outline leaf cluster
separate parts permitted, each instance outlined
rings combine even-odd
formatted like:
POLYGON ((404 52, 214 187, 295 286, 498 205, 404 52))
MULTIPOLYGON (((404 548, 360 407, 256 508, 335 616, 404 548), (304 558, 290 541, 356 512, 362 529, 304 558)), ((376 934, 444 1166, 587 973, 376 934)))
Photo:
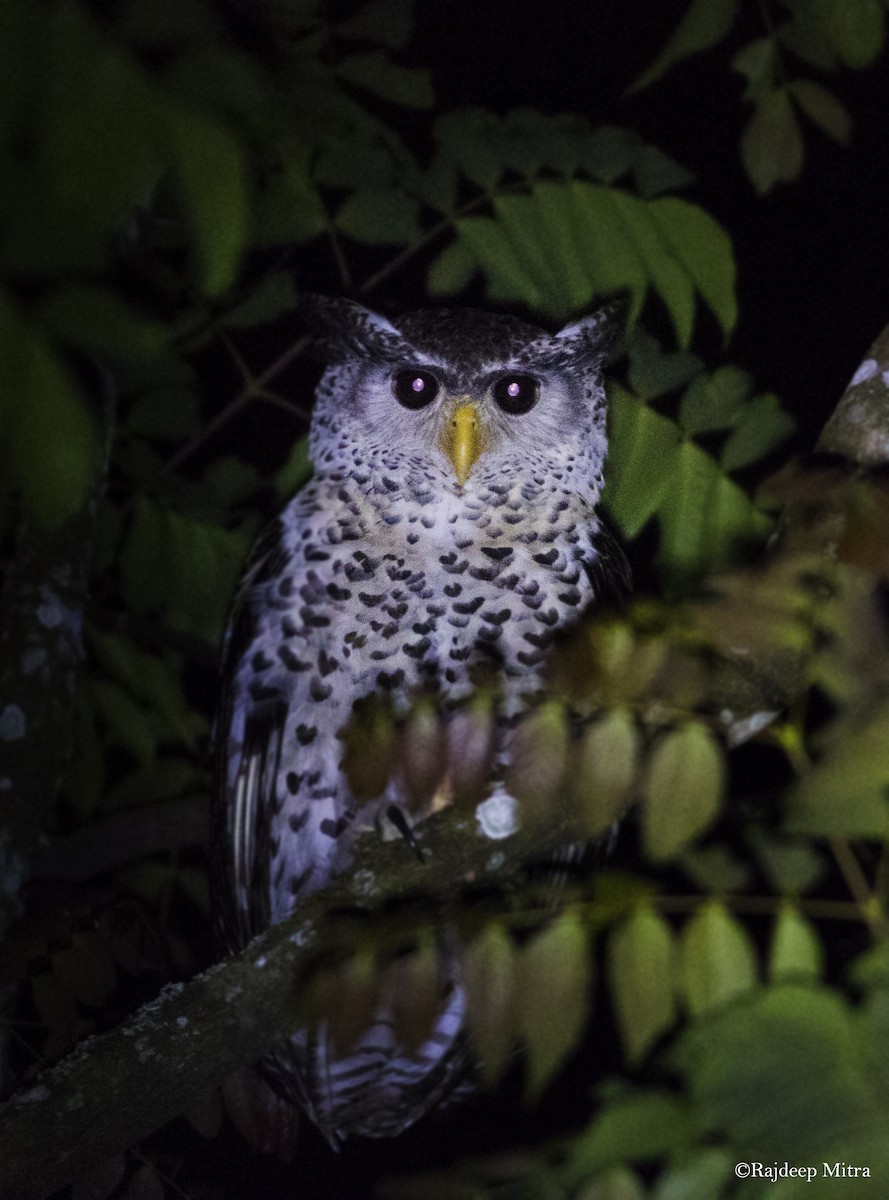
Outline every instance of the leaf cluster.
MULTIPOLYGON (((842 69, 863 70, 873 66, 883 52, 886 36, 886 4, 880 0, 769 0, 761 5, 763 34, 734 53, 730 64, 746 81, 743 99, 754 108, 741 136, 741 153, 745 170, 757 193, 765 194, 779 184, 799 179, 806 155, 800 116, 804 116, 831 139, 845 146, 852 134, 852 119, 842 100, 816 77, 797 76, 798 64, 822 77, 842 69)), ((740 0, 693 0, 653 64, 634 82, 633 89, 649 87, 681 60, 708 50, 727 39, 741 14, 740 0)))

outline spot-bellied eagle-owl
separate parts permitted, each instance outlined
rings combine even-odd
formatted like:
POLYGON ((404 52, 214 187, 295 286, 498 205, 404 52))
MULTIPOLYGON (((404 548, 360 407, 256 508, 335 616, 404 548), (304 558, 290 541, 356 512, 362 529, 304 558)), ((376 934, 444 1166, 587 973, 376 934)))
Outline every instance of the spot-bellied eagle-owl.
MULTIPOLYGON (((379 692, 404 711, 419 691, 433 692, 442 711, 468 696, 482 663, 499 678, 501 720, 508 725, 541 687, 541 665, 550 642, 625 578, 625 564, 597 515, 606 451, 605 400, 600 373, 607 318, 594 314, 552 335, 512 318, 469 310, 419 310, 392 321, 347 301, 315 297, 303 305, 329 363, 318 388, 309 444, 314 474, 261 541, 237 601, 226 644, 224 699, 216 730, 219 776, 214 815, 216 885, 228 944, 237 949, 349 866, 355 841, 387 815, 405 830, 422 822, 423 812, 403 815, 397 781, 371 803, 355 801, 342 769, 343 737, 357 701, 379 692)), ((323 1026, 298 1032, 265 1063, 276 1088, 303 1106, 328 1138, 395 1135, 454 1093, 471 1070, 457 957, 443 942, 441 1007, 433 1029, 420 1048, 408 1054, 383 1007, 351 1050, 336 1052, 323 1026)), ((496 836, 496 815, 509 807, 500 771, 477 810, 481 835, 496 836)))

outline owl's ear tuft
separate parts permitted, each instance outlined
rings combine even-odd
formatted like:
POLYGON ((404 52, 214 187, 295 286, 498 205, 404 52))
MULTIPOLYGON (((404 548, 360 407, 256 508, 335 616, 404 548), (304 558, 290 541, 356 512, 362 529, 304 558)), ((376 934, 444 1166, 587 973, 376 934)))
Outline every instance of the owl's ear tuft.
POLYGON ((596 311, 565 326, 554 335, 554 339, 563 340, 567 344, 576 343, 578 354, 583 356, 592 355, 601 360, 613 357, 619 347, 627 312, 627 303, 624 297, 617 297, 604 305, 596 311))
POLYGON ((309 328, 320 356, 329 362, 340 362, 356 358, 365 360, 390 361, 405 358, 406 344, 401 334, 385 317, 350 300, 310 293, 302 293, 296 312, 309 328))

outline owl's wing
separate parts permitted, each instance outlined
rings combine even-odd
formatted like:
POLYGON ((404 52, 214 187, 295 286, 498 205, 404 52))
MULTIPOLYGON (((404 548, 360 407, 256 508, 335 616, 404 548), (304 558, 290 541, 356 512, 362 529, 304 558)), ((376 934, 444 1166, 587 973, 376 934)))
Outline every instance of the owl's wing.
POLYGON ((269 814, 276 808, 275 792, 288 707, 281 695, 255 696, 238 680, 244 656, 249 652, 256 631, 252 592, 257 583, 281 567, 281 551, 277 528, 273 525, 262 537, 248 563, 232 610, 223 645, 222 695, 214 732, 215 780, 211 804, 212 854, 212 879, 223 936, 230 949, 239 949, 270 923, 267 877, 269 859, 269 814))
POLYGON ((593 587, 597 602, 603 602, 620 607, 626 603, 632 590, 632 576, 629 564, 619 543, 600 515, 598 530, 592 542, 596 553, 584 560, 583 567, 593 587))

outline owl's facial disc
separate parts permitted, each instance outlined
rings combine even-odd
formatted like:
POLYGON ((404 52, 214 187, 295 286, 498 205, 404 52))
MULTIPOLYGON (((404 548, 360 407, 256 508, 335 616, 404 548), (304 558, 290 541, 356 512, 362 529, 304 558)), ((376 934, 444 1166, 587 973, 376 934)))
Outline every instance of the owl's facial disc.
POLYGON ((486 448, 486 442, 478 410, 466 395, 454 397, 445 414, 440 436, 440 447, 453 465, 458 484, 462 487, 468 478, 474 464, 486 448))

